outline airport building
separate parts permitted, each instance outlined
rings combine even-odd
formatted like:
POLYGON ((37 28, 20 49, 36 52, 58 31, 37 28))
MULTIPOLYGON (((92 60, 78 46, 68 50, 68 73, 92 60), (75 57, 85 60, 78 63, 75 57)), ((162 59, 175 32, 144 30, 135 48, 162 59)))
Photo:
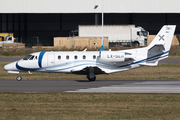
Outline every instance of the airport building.
POLYGON ((134 24, 142 27, 146 30, 152 35, 157 34, 160 28, 165 24, 172 24, 177 26, 175 34, 180 34, 180 13, 179 0, 116 0, 0 0, 1 5, 0 10, 0 33, 14 33, 14 36, 20 41, 26 43, 30 40, 34 39, 39 41, 43 45, 53 45, 53 37, 68 37, 71 30, 74 30, 78 28, 78 25, 96 25, 101 24, 101 16, 103 10, 104 16, 104 25, 115 25, 134 24))

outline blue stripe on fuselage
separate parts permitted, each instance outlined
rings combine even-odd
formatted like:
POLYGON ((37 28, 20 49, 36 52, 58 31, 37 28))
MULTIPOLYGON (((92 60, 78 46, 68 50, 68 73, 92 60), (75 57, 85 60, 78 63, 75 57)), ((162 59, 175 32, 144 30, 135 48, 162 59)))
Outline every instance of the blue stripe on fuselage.
POLYGON ((39 59, 38 60, 38 64, 41 69, 42 67, 42 59, 45 53, 46 52, 40 52, 39 59))
POLYGON ((48 67, 42 67, 42 59, 45 53, 46 52, 41 52, 38 60, 38 64, 40 68, 25 68, 18 65, 18 61, 16 64, 16 68, 20 70, 24 70, 29 71, 27 70, 34 71, 39 71, 44 69, 44 70, 48 68, 51 69, 49 68, 56 67, 54 68, 66 66, 67 64, 70 65, 68 64, 78 63, 82 63, 82 64, 76 65, 74 65, 67 67, 56 70, 51 70, 54 71, 58 71, 65 70, 77 67, 84 65, 87 65, 85 64, 90 65, 88 64, 95 65, 97 63, 111 67, 111 66, 115 68, 118 68, 127 67, 131 65, 137 64, 145 62, 149 62, 154 60, 158 60, 159 58, 163 58, 168 56, 169 51, 166 51, 166 52, 159 54, 153 56, 148 58, 144 59, 138 61, 123 65, 117 66, 116 66, 109 64, 96 61, 90 60, 85 60, 85 61, 83 60, 73 61, 66 63, 59 64, 54 66, 48 67), (84 62, 90 62, 88 63, 83 64, 83 63, 84 62))
POLYGON ((27 68, 19 66, 18 63, 20 61, 17 61, 16 64, 16 68, 19 70, 32 71, 42 70, 40 69, 42 68, 27 68))

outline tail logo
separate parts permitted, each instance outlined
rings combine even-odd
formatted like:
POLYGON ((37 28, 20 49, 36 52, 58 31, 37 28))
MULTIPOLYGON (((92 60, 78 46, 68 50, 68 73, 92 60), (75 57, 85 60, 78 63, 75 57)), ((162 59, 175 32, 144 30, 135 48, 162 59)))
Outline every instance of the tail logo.
POLYGON ((160 36, 162 35, 159 35, 160 39, 159 37, 159 41, 162 40, 164 41, 164 37, 163 39, 164 35, 160 36))
POLYGON ((172 28, 168 27, 167 26, 166 30, 170 30, 172 28))

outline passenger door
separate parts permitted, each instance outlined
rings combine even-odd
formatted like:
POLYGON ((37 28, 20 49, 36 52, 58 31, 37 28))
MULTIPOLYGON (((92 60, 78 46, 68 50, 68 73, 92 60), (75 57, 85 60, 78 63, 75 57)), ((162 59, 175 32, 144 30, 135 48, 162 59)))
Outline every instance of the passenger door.
POLYGON ((55 56, 52 52, 52 54, 48 54, 47 59, 47 70, 54 70, 55 62, 55 56))

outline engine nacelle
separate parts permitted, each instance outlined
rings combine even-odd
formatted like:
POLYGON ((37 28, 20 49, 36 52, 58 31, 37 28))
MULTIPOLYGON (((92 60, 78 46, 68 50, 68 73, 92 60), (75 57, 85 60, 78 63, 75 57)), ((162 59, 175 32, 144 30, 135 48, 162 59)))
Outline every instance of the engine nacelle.
POLYGON ((116 62, 124 62, 125 60, 125 53, 124 52, 120 52, 108 51, 101 51, 100 55, 100 59, 99 57, 100 61, 115 63, 116 62))

